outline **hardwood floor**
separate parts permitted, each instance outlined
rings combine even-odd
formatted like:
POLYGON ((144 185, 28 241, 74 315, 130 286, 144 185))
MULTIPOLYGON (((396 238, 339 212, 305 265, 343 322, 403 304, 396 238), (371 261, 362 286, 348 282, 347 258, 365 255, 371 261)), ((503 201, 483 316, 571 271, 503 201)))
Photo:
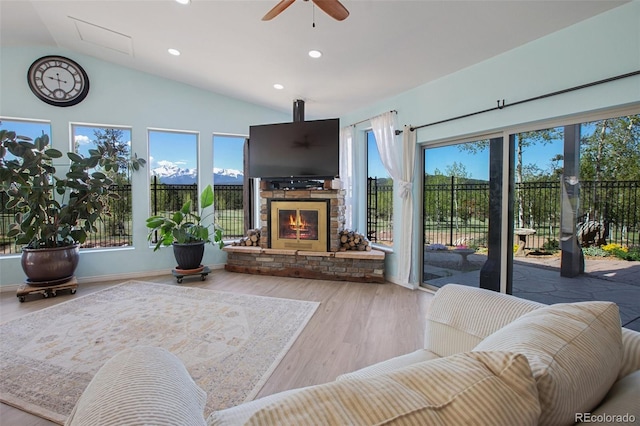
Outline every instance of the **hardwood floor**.
MULTIPOLYGON (((261 276, 233 273, 222 270, 214 270, 204 282, 197 279, 186 279, 179 285, 258 295, 321 302, 320 306, 291 349, 286 355, 260 392, 259 397, 289 389, 332 381, 339 375, 422 347, 424 328, 423 320, 433 295, 421 290, 412 291, 393 284, 373 284, 261 276)), ((34 311, 66 301, 73 297, 82 296, 122 281, 81 284, 75 296, 64 293, 55 298, 40 299, 36 296, 30 296, 25 303, 19 303, 14 292, 0 293, 0 321, 5 322, 34 311)), ((0 404, 0 425, 39 426, 54 424, 4 404, 0 404)), ((147 281, 177 285, 173 277, 169 275, 149 278, 147 281)))

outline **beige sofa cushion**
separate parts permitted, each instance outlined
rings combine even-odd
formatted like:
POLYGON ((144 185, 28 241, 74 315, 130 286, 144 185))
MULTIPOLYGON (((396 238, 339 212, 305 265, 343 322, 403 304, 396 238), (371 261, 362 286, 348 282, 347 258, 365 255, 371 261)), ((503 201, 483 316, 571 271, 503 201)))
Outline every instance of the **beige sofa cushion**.
POLYGON ((484 339, 474 350, 483 351, 511 351, 523 354, 527 357, 537 383, 542 413, 540 419, 540 424, 559 425, 575 423, 575 413, 589 411, 598 405, 617 378, 621 363, 622 354, 621 330, 618 306, 610 302, 580 302, 571 304, 557 304, 538 309, 526 314, 484 339))
POLYGON ((431 424, 447 424, 536 425, 540 413, 536 385, 525 357, 518 354, 498 352, 460 354, 424 362, 366 379, 349 379, 306 388, 296 392, 289 392, 281 398, 271 399, 271 403, 258 410, 245 422, 234 415, 234 408, 213 413, 208 420, 209 425, 231 425, 229 413, 237 424, 258 425, 314 425, 431 424))
POLYGON ((376 376, 382 374, 391 372, 400 368, 406 367, 417 363, 439 358, 439 356, 428 350, 424 349, 420 349, 413 352, 392 358, 363 368, 352 372, 343 374, 337 377, 336 380, 341 380, 359 378, 367 378, 376 376))
POLYGON ((147 346, 139 346, 124 350, 105 363, 94 377, 80 398, 65 425, 100 426, 133 425, 180 426, 205 425, 204 408, 207 394, 195 384, 180 360, 165 349, 147 346))
POLYGON ((447 284, 437 291, 431 303, 426 319, 424 348, 442 357, 464 352, 470 351, 486 337, 523 315, 546 305, 483 289, 456 284, 447 284))
POLYGON ((618 380, 635 371, 640 369, 640 333, 636 331, 624 328, 622 330, 623 356, 621 369, 618 376, 618 380))
POLYGON ((640 395, 638 391, 640 388, 640 369, 616 382, 609 391, 604 401, 592 413, 580 413, 581 417, 576 419, 577 421, 591 424, 600 425, 622 424, 626 423, 630 424, 640 420, 640 395))

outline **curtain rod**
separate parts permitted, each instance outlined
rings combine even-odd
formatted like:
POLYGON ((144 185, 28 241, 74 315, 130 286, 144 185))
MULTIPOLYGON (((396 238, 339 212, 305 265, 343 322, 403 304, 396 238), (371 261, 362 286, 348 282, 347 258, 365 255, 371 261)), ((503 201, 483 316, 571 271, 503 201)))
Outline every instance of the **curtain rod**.
POLYGON ((411 131, 423 128, 472 116, 492 111, 499 110, 509 107, 521 104, 546 98, 591 87, 602 84, 638 75, 640 75, 640 70, 632 72, 584 84, 534 97, 529 98, 512 103, 506 104, 504 99, 497 101, 497 106, 495 107, 482 110, 454 117, 410 128, 411 131))
MULTIPOLYGON (((376 116, 372 117, 370 117, 366 119, 358 121, 358 122, 353 123, 350 125, 348 126, 354 126, 354 127, 358 125, 359 124, 361 124, 370 120, 373 118, 378 117, 376 116)), ((397 115, 397 110, 391 110, 390 113, 396 113, 397 115)))

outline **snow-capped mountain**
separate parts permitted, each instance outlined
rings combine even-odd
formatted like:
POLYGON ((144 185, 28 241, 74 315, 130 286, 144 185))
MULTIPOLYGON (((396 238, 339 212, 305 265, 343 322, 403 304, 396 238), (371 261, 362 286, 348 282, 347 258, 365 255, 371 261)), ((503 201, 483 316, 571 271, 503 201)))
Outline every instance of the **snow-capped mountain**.
MULTIPOLYGON (((183 169, 175 165, 163 164, 151 170, 152 176, 157 176, 160 182, 166 184, 195 184, 197 181, 197 169, 183 169)), ((229 169, 213 168, 214 184, 243 184, 243 172, 238 170, 229 169)))
POLYGON ((244 176, 242 171, 234 169, 218 168, 213 168, 214 179, 214 184, 242 184, 243 182, 244 176))

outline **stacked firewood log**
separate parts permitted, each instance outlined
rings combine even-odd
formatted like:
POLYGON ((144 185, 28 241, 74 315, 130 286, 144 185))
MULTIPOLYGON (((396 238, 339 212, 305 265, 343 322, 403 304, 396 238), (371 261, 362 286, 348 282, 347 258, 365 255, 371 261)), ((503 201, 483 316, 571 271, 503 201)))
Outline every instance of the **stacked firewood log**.
POLYGON ((246 236, 241 238, 240 240, 232 243, 233 246, 260 246, 260 239, 261 233, 260 229, 249 229, 246 236))
POLYGON ((370 241, 362 234, 349 230, 344 230, 339 233, 340 246, 339 250, 342 251, 352 250, 363 251, 369 251, 372 249, 370 241))

